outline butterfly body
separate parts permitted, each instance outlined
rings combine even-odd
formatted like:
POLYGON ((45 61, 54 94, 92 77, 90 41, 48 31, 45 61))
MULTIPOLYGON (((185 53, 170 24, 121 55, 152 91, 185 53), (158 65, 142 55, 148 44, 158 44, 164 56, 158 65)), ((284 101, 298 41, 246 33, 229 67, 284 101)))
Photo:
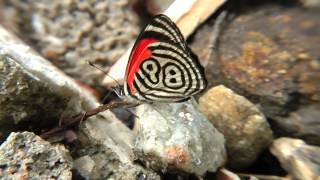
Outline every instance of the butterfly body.
POLYGON ((173 22, 166 15, 156 15, 153 19, 142 32, 135 43, 128 62, 123 90, 121 94, 141 102, 180 102, 185 100, 205 89, 207 83, 205 77, 203 68, 200 64, 196 57, 187 46, 179 30, 173 22))

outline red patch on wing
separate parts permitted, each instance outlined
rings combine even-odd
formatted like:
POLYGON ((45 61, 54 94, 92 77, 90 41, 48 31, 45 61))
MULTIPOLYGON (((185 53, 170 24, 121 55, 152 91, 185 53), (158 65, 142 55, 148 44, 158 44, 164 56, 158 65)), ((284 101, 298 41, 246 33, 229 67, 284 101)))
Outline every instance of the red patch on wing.
POLYGON ((157 42, 158 40, 151 38, 147 38, 139 41, 135 46, 131 54, 127 67, 126 75, 127 77, 127 83, 131 94, 134 94, 133 82, 134 80, 134 75, 139 69, 140 65, 142 62, 150 57, 151 57, 152 53, 148 48, 148 45, 152 43, 157 42))

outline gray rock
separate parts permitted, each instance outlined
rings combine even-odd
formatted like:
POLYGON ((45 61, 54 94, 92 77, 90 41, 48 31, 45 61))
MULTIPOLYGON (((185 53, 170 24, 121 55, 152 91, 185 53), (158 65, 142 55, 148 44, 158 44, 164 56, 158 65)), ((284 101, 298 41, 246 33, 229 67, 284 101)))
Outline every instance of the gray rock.
POLYGON ((231 90, 221 85, 210 89, 199 100, 199 108, 219 131, 223 133, 226 139, 226 147, 228 155, 228 160, 227 165, 236 169, 240 169, 248 166, 255 161, 260 152, 267 148, 272 141, 273 137, 270 127, 263 114, 249 101, 245 98, 236 94, 231 90))
MULTIPOLYGON (((89 93, 76 84, 74 80, 64 74, 47 61, 33 52, 29 47, 14 39, 14 37, 0 27, 0 57, 2 60, 0 66, 4 71, 0 72, 2 89, 0 96, 1 107, 0 111, 0 127, 8 126, 12 126, 31 119, 37 124, 46 123, 42 119, 50 120, 51 118, 56 125, 61 116, 69 116, 98 107, 100 105, 95 98, 89 93), (13 114, 19 114, 18 118, 13 114), (22 117, 21 114, 27 114, 22 117)), ((100 136, 99 140, 108 134, 97 129, 112 129, 114 133, 128 133, 124 141, 130 145, 132 142, 132 133, 109 111, 105 111, 98 117, 94 117, 89 121, 84 123, 87 133, 93 131, 95 135, 100 136), (87 123, 91 127, 86 127, 87 123), (102 134, 97 133, 102 132, 102 134)))
POLYGON ((27 42, 43 56, 51 60, 57 66, 69 75, 91 85, 97 85, 102 82, 104 74, 97 70, 87 65, 87 61, 91 61, 99 65, 107 70, 109 65, 116 61, 129 47, 139 33, 139 24, 137 16, 131 9, 129 0, 114 1, 112 0, 93 0, 89 1, 75 0, 72 1, 48 0, 39 1, 27 0, 25 1, 6 1, 1 11, 5 12, 1 19, 6 26, 16 31, 20 38, 27 42))
MULTIPOLYGON (((31 130, 44 126, 47 127, 54 127, 58 125, 58 120, 65 116, 69 117, 76 114, 93 109, 100 105, 92 94, 89 93, 76 84, 74 80, 64 74, 50 63, 38 55, 27 46, 18 40, 4 29, 0 26, 0 78, 0 85, 1 89, 0 94, 0 130, 3 135, 11 131, 17 130, 21 123, 26 123, 31 130)), ((144 171, 147 176, 148 174, 141 166, 133 164, 133 158, 132 145, 134 134, 109 111, 106 111, 83 122, 78 131, 76 132, 78 141, 82 144, 89 146, 98 144, 108 151, 108 155, 100 155, 98 159, 103 165, 107 161, 109 166, 108 172, 122 172, 116 177, 120 177, 130 169, 130 175, 137 174, 144 171), (126 168, 117 168, 117 166, 122 167, 126 168)), ((103 173, 104 166, 95 166, 93 173, 99 172, 103 173)), ((79 154, 85 147, 76 147, 71 151, 79 154)), ((93 159, 94 154, 87 154, 93 159)), ((103 174, 96 174, 96 177, 103 176, 103 174)))
POLYGON ((194 102, 188 101, 181 103, 162 103, 144 104, 139 107, 138 112, 138 116, 135 128, 137 135, 134 147, 136 155, 139 159, 146 163, 146 165, 158 171, 173 170, 177 170, 189 173, 193 173, 201 176, 207 171, 215 172, 225 161, 225 150, 224 145, 225 141, 223 135, 216 130, 198 110, 194 102))
POLYGON ((36 122, 38 126, 45 126, 52 125, 52 123, 57 121, 63 112, 67 105, 64 98, 58 95, 47 86, 45 82, 42 82, 25 69, 21 65, 17 60, 18 57, 12 57, 10 53, 6 53, 3 45, 0 45, 0 84, 1 88, 0 99, 0 131, 5 134, 16 129, 15 125, 30 121, 36 122))
POLYGON ((58 179, 63 180, 72 179, 72 175, 71 170, 72 166, 72 162, 68 152, 63 145, 58 145, 54 146, 49 143, 41 139, 41 138, 30 132, 23 132, 21 133, 11 133, 7 139, 0 147, 0 178, 3 179, 58 179))
POLYGON ((289 134, 293 137, 299 138, 303 138, 304 140, 310 144, 319 145, 320 145, 320 123, 319 119, 320 111, 320 105, 319 103, 315 104, 311 105, 306 105, 294 112, 291 112, 288 117, 278 118, 280 119, 276 122, 279 124, 277 124, 282 130, 284 134, 289 134))
POLYGON ((80 141, 84 143, 87 142, 85 146, 89 146, 89 148, 82 148, 78 151, 82 156, 78 159, 77 159, 74 167, 81 175, 87 179, 122 179, 135 180, 141 176, 146 180, 161 179, 154 171, 148 170, 137 164, 133 164, 134 156, 132 149, 133 147, 132 143, 135 137, 129 129, 124 126, 120 121, 110 121, 110 118, 101 118, 100 115, 89 121, 84 122, 81 128, 85 135, 85 137, 80 137, 80 141), (83 165, 87 163, 90 165, 83 165))
POLYGON ((65 115, 68 116, 97 107, 99 104, 93 96, 76 84, 74 80, 64 74, 50 63, 38 55, 28 47, 0 26, 0 86, 1 90, 0 97, 0 130, 7 132, 11 130, 15 130, 20 123, 27 122, 36 126, 39 128, 56 124, 60 118, 65 115))
POLYGON ((299 180, 297 179, 310 180, 316 180, 320 179, 320 147, 315 146, 311 146, 307 144, 303 141, 299 139, 285 138, 280 138, 275 140, 270 148, 271 152, 277 157, 280 162, 282 167, 289 173, 290 179, 299 180))
POLYGON ((90 156, 86 155, 84 156, 83 156, 75 160, 73 164, 74 169, 78 170, 78 171, 82 177, 86 177, 88 180, 90 176, 91 175, 95 165, 95 163, 90 156))
MULTIPOLYGON (((145 169, 140 166, 133 164, 132 161, 127 161, 122 158, 124 157, 119 157, 120 154, 116 154, 112 148, 106 148, 102 146, 94 146, 82 150, 86 155, 82 156, 75 160, 74 167, 81 176, 86 179, 104 179, 127 180, 134 180, 138 179, 151 180, 160 180, 160 176, 154 172, 150 170, 145 169)), ((116 146, 113 143, 112 146, 116 146)))

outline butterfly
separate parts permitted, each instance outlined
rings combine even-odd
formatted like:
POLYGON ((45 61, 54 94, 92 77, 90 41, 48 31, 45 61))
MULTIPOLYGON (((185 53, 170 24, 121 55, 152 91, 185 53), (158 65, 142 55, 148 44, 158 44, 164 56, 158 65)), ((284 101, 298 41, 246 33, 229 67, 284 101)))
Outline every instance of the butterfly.
POLYGON ((125 76, 124 86, 119 90, 115 89, 120 97, 128 97, 139 102, 182 102, 187 100, 192 96, 202 91, 206 88, 207 83, 204 72, 204 68, 200 64, 196 56, 188 47, 179 29, 171 19, 165 15, 161 14, 154 17, 151 21, 144 29, 139 36, 136 41, 131 52, 127 66, 125 76))

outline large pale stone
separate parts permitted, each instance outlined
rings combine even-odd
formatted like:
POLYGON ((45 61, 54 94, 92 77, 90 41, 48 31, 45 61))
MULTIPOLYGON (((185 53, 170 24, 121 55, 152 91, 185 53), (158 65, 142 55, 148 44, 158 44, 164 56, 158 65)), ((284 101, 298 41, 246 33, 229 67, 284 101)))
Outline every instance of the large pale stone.
POLYGON ((320 147, 308 145, 303 141, 299 139, 287 138, 280 138, 275 140, 270 148, 271 152, 278 158, 280 162, 282 167, 287 171, 292 179, 315 180, 320 179, 320 147))
POLYGON ((207 171, 215 172, 225 161, 225 149, 224 145, 225 141, 223 135, 214 128, 210 123, 198 110, 195 103, 189 101, 182 103, 163 103, 145 104, 138 110, 138 117, 135 128, 137 135, 135 146, 134 146, 136 154, 140 160, 144 161, 149 166, 157 170, 178 170, 199 175, 203 175, 207 171))

